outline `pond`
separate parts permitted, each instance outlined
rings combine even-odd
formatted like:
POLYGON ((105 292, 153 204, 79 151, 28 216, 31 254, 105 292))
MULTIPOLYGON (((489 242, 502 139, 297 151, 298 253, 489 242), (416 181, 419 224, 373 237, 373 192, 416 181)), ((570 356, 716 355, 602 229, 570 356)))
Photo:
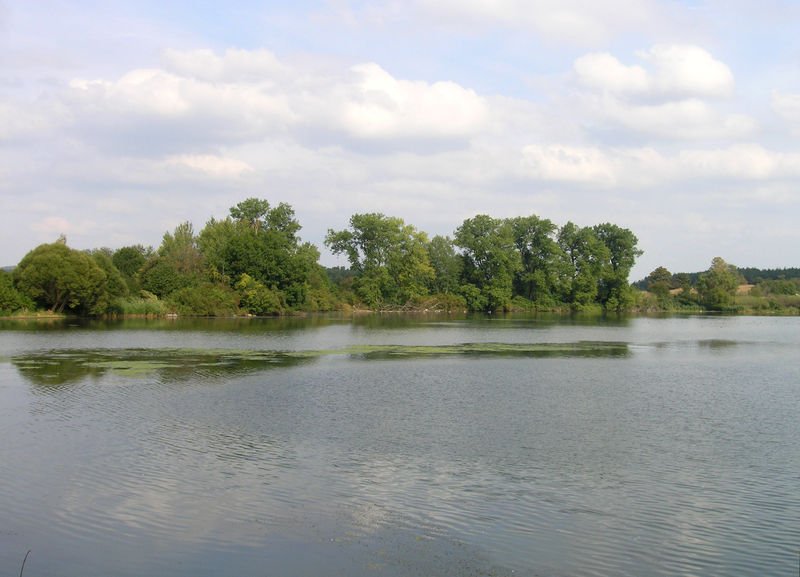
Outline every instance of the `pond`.
POLYGON ((714 575, 718 576, 797 575, 800 528, 800 319, 783 317, 669 317, 319 315, 284 319, 68 321, 0 321, 0 576, 18 575, 27 550, 24 576, 252 575, 399 576, 477 575, 620 576, 714 575))

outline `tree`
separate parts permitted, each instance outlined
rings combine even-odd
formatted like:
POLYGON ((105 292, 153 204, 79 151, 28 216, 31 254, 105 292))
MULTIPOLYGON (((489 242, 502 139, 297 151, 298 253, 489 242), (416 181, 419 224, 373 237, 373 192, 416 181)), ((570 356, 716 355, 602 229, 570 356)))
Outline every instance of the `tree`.
POLYGON ((106 274, 89 255, 84 252, 71 249, 61 242, 39 246, 27 254, 20 262, 13 275, 17 289, 39 305, 55 312, 62 312, 68 309, 81 314, 93 312, 94 306, 105 293, 106 274))
POLYGON ((254 279, 245 273, 241 275, 240 280, 236 283, 235 288, 239 294, 240 298, 240 306, 245 309, 250 313, 256 315, 272 315, 281 313, 285 308, 278 294, 254 279))
POLYGON ((281 203, 271 210, 268 201, 251 198, 238 204, 230 209, 231 217, 221 220, 210 219, 197 239, 197 245, 205 260, 207 277, 234 285, 246 274, 254 281, 277 293, 280 300, 287 306, 295 309, 305 307, 309 287, 308 278, 319 257, 317 248, 308 243, 301 243, 297 233, 301 228, 290 205, 281 203))
POLYGON ((192 224, 187 221, 176 226, 173 233, 165 232, 162 239, 162 243, 157 254, 177 269, 179 273, 186 275, 199 274, 202 269, 202 255, 198 248, 192 224))
POLYGON ((267 214, 269 211, 269 204, 267 200, 253 198, 249 198, 239 203, 235 206, 229 209, 230 215, 234 220, 245 223, 253 229, 256 234, 265 223, 267 214))
POLYGON ((513 282, 515 277, 522 269, 522 262, 519 253, 516 249, 512 228, 508 222, 492 218, 487 215, 478 215, 465 221, 455 231, 455 245, 462 248, 464 284, 461 289, 470 307, 479 310, 489 310, 508 309, 513 295, 513 282))
POLYGON ((662 304, 669 298, 672 279, 672 275, 664 266, 660 266, 647 276, 648 281, 647 290, 655 295, 662 304))
POLYGON ((126 279, 134 277, 144 264, 148 258, 152 257, 152 248, 145 248, 141 245, 134 245, 120 248, 115 251, 112 256, 112 261, 114 265, 126 279))
POLYGON ((607 246, 598 239, 593 229, 586 227, 580 227, 569 221, 559 231, 557 241, 561 250, 561 263, 559 267, 560 283, 559 283, 563 301, 571 304, 573 308, 582 309, 592 305, 598 296, 599 280, 605 265, 610 259, 610 252, 607 246))
POLYGON ((191 279, 179 272, 177 268, 164 257, 157 257, 150 260, 144 265, 139 274, 139 279, 141 288, 161 298, 163 298, 174 292, 191 284, 191 279))
POLYGON ((723 310, 731 304, 738 288, 738 273, 736 267, 728 264, 721 257, 715 257, 708 271, 699 277, 696 286, 700 302, 704 306, 713 310, 723 310))
POLYGON ((450 238, 437 235, 433 237, 427 245, 428 257, 434 272, 434 276, 430 284, 432 293, 447 294, 457 293, 463 265, 461 257, 456 251, 453 242, 450 238))
POLYGON ((354 214, 350 219, 350 228, 339 231, 329 230, 324 242, 334 254, 346 254, 352 268, 356 273, 352 288, 358 297, 369 307, 393 306, 402 305, 428 294, 428 286, 434 277, 427 248, 427 236, 399 218, 386 216, 380 213, 354 214))
POLYGON ((516 292, 532 301, 551 301, 557 285, 556 268, 554 264, 559 255, 560 249, 553 236, 557 228, 550 220, 531 215, 527 217, 516 217, 507 221, 511 228, 516 247, 519 252, 522 266, 515 280, 516 292))
POLYGON ((112 311, 114 307, 114 301, 128 293, 128 288, 122 276, 119 271, 114 265, 112 259, 109 255, 114 253, 109 249, 99 249, 88 252, 97 265, 105 274, 105 278, 101 293, 90 312, 97 314, 104 314, 112 311))
POLYGON ((621 310, 629 307, 633 301, 633 293, 628 281, 628 277, 637 257, 644 252, 637 248, 638 238, 629 230, 610 223, 604 223, 593 227, 594 236, 609 250, 607 255, 608 261, 604 263, 600 274, 598 292, 599 301, 609 310, 621 310))
POLYGON ((23 309, 32 309, 36 306, 33 301, 19 292, 14 286, 12 275, 4 270, 0 270, 0 312, 4 313, 8 313, 23 309))

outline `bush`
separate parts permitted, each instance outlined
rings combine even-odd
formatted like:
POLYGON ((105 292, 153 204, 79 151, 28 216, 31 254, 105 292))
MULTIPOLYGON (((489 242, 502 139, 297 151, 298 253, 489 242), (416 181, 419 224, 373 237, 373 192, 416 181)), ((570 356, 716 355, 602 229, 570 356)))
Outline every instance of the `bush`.
POLYGON ((240 280, 236 283, 235 287, 240 298, 240 306, 251 314, 259 316, 280 314, 284 311, 285 307, 281 294, 277 291, 269 288, 260 282, 255 280, 245 273, 241 275, 240 280))
POLYGON ((176 291, 168 297, 168 306, 178 314, 190 316, 231 316, 237 313, 239 301, 237 294, 228 287, 222 285, 210 283, 205 283, 199 286, 187 287, 176 291))
POLYGON ((140 316, 159 316, 167 313, 166 304, 153 295, 149 297, 126 297, 117 299, 114 304, 112 314, 140 316))

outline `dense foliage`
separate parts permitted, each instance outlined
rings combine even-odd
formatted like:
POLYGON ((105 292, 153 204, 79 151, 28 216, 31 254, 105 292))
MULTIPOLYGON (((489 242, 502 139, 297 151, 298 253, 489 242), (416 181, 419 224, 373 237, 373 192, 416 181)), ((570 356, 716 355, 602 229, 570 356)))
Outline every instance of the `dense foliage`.
POLYGON ((426 235, 399 219, 372 213, 352 215, 349 229, 328 232, 325 243, 334 253, 347 255, 354 276, 339 284, 350 289, 354 300, 372 308, 380 307, 397 308, 427 306, 485 311, 523 309, 527 310, 590 309, 622 310, 634 304, 634 294, 627 280, 631 268, 641 252, 632 231, 607 223, 591 227, 580 227, 570 222, 560 229, 550 221, 535 216, 499 219, 482 214, 465 220, 456 230, 453 238, 438 236, 428 241, 426 235))
MULTIPOLYGON (((608 310, 701 308, 726 311, 736 307, 735 295, 743 273, 717 258, 707 272, 694 275, 672 274, 661 266, 643 281, 647 293, 634 290, 627 278, 640 253, 634 233, 609 222, 585 228, 570 222, 561 227, 536 215, 502 219, 480 214, 462 221, 451 236, 429 236, 398 218, 378 213, 353 214, 346 229, 328 231, 324 243, 333 253, 346 256, 350 267, 322 268, 317 247, 301 241, 294 211, 286 202, 272 207, 267 200, 251 198, 232 206, 224 219, 211 218, 198 233, 188 221, 165 233, 158 249, 137 245, 81 252, 67 247, 65 239, 37 247, 24 257, 12 274, 0 273, 0 310, 3 314, 35 308, 86 315, 109 314, 168 314, 222 316, 240 314, 271 315, 305 311, 335 310, 350 307, 377 310, 425 309, 490 311, 529 310, 608 310)), ((755 294, 791 299, 798 292, 798 279, 763 276, 753 290, 755 294)))

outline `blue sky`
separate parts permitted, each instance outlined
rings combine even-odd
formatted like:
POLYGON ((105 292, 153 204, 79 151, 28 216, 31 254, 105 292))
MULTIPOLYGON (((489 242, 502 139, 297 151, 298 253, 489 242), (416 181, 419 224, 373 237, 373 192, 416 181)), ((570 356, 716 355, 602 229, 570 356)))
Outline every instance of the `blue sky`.
POLYGON ((199 231, 210 217, 225 217, 229 207, 251 196, 293 205, 305 239, 321 247, 323 264, 338 264, 321 243, 328 228, 343 229, 353 213, 376 212, 397 216, 431 235, 453 233, 463 220, 482 212, 499 218, 535 214, 559 225, 610 222, 633 229, 644 252, 630 278, 635 281, 661 265, 674 272, 704 270, 716 255, 738 266, 800 266, 800 140, 800 3, 784 1, 745 2, 626 0, 455 0, 275 2, 79 2, 0 0, 0 265, 16 264, 31 248, 65 234, 72 248, 118 247, 137 243, 158 246, 164 232, 187 220, 199 231))

